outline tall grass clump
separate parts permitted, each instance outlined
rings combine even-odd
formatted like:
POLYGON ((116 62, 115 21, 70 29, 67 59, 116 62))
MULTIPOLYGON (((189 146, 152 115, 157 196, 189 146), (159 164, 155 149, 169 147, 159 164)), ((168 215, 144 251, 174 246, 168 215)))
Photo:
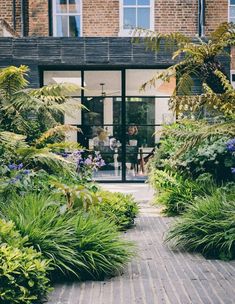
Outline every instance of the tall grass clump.
POLYGON ((43 257, 51 260, 51 264, 55 269, 52 278, 55 279, 63 277, 76 278, 81 280, 93 277, 97 279, 113 275, 120 272, 133 255, 133 247, 132 243, 122 240, 115 224, 104 218, 78 210, 62 211, 59 203, 46 193, 38 195, 30 193, 22 197, 16 196, 11 203, 2 207, 1 213, 5 218, 14 222, 21 235, 27 237, 27 242, 23 245, 31 247, 42 253, 43 257))
POLYGON ((80 269, 79 275, 84 278, 102 279, 107 276, 112 276, 120 273, 133 256, 134 254, 134 248, 133 243, 127 241, 120 238, 120 234, 117 230, 117 226, 112 222, 104 218, 97 218, 94 213, 85 215, 81 213, 76 217, 75 228, 77 239, 77 244, 76 242, 77 250, 80 255, 81 262, 86 265, 86 268, 80 269))
POLYGON ((181 172, 174 172, 171 170, 162 170, 154 169, 149 176, 149 180, 156 192, 155 201, 158 205, 159 204, 164 206, 163 213, 168 216, 172 216, 179 215, 185 212, 185 211, 194 201, 196 197, 212 193, 211 192, 214 188, 214 183, 212 179, 209 174, 204 174, 199 177, 195 180, 188 178, 181 172))
POLYGON ((33 246, 36 250, 41 252, 44 257, 51 260, 52 266, 61 273, 65 274, 72 273, 76 275, 75 269, 79 267, 84 266, 79 259, 76 251, 73 246, 77 239, 71 218, 65 214, 62 216, 59 212, 59 207, 58 205, 49 194, 41 194, 39 195, 31 193, 23 196, 15 196, 11 203, 3 206, 1 213, 5 218, 14 222, 22 236, 27 236, 28 240, 26 246, 33 246))
POLYGON ((192 206, 190 206, 186 213, 172 226, 167 235, 166 240, 172 247, 189 251, 199 252, 209 258, 217 258, 226 260, 235 259, 235 191, 235 187, 232 187, 232 190, 228 192, 224 189, 220 188, 215 191, 212 195, 197 199, 192 206))

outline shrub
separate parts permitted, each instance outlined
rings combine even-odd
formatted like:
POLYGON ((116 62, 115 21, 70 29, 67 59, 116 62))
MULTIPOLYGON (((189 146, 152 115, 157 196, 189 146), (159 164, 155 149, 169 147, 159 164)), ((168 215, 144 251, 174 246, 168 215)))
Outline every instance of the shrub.
POLYGON ((149 180, 153 187, 156 191, 156 202, 165 206, 163 212, 164 213, 170 216, 173 215, 177 215, 183 213, 193 202, 195 198, 201 195, 208 194, 212 191, 213 187, 213 182, 208 174, 199 176, 201 177, 194 181, 191 179, 187 178, 181 173, 174 172, 167 170, 159 170, 155 169, 151 174, 149 180))
MULTIPOLYGON (((233 178, 230 167, 234 166, 234 159, 227 147, 226 144, 231 137, 232 131, 222 130, 216 132, 213 130, 213 126, 202 120, 198 121, 188 120, 183 120, 170 126, 165 126, 162 133, 162 137, 160 141, 160 146, 156 153, 152 163, 151 169, 154 170, 156 169, 179 170, 193 179, 197 178, 200 174, 207 173, 211 174, 216 181, 220 182, 222 181, 233 180, 233 178)), ((218 125, 214 124, 214 129, 218 128, 218 125)))
POLYGON ((13 221, 20 232, 22 236, 28 236, 27 246, 32 246, 37 250, 41 252, 44 257, 51 260, 51 264, 55 267, 56 270, 64 274, 72 273, 76 275, 74 269, 83 266, 78 258, 76 250, 73 248, 73 244, 76 242, 76 238, 72 221, 70 216, 66 214, 61 215, 59 206, 48 193, 39 195, 30 193, 22 197, 16 196, 11 203, 2 207, 2 214, 9 220, 13 221))
POLYGON ((98 218, 93 214, 85 215, 81 213, 77 216, 75 226, 77 241, 77 251, 79 252, 82 263, 88 267, 79 269, 79 275, 83 278, 89 278, 102 279, 107 276, 111 276, 119 273, 126 265, 133 255, 133 250, 134 248, 132 243, 121 239, 115 224, 104 218, 98 218))
POLYGON ((49 268, 49 262, 41 259, 41 254, 36 252, 33 248, 24 248, 22 244, 26 241, 20 237, 19 233, 15 229, 13 222, 6 222, 0 219, 0 302, 3 304, 11 304, 15 303, 20 304, 33 304, 40 303, 47 295, 50 290, 49 284, 49 280, 46 275, 49 268))
POLYGON ((192 251, 200 252, 207 257, 211 258, 230 259, 235 258, 235 189, 234 184, 229 192, 222 188, 217 189, 211 196, 207 196, 203 198, 198 198, 192 206, 187 211, 171 228, 167 235, 166 240, 172 247, 192 251))
POLYGON ((115 225, 106 220, 102 217, 98 217, 94 214, 90 215, 81 211, 73 210, 67 211, 62 210, 57 202, 53 201, 53 198, 46 194, 37 195, 29 193, 23 197, 15 197, 11 204, 3 206, 2 213, 9 219, 15 222, 17 228, 23 236, 27 236, 29 240, 24 244, 28 246, 33 246, 36 250, 40 251, 45 258, 50 259, 53 266, 57 271, 53 274, 53 278, 63 275, 84 279, 90 276, 97 278, 103 278, 104 276, 113 274, 123 267, 133 254, 132 246, 130 243, 120 239, 115 225))
POLYGON ((106 191, 100 191, 96 194, 100 201, 99 203, 94 205, 93 210, 99 214, 101 214, 116 224, 120 230, 124 230, 131 227, 134 223, 135 218, 138 213, 138 207, 132 195, 126 195, 118 192, 114 193, 106 191))

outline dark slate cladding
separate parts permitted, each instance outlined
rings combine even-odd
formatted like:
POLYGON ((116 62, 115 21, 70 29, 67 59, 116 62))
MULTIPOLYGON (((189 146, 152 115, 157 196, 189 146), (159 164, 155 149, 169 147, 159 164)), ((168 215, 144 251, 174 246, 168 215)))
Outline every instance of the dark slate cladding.
MULTIPOLYGON (((172 60, 173 49, 167 48, 162 40, 158 51, 154 52, 147 50, 142 38, 139 43, 132 43, 131 37, 89 37, 73 38, 41 37, 28 37, 26 38, 0 38, 0 67, 5 67, 9 65, 14 65, 18 66, 22 64, 29 66, 31 70, 29 77, 31 87, 37 87, 41 85, 40 72, 44 69, 59 69, 61 70, 95 68, 99 69, 126 68, 166 68, 176 62, 172 60)), ((229 64, 229 58, 224 60, 224 65, 228 70, 229 64)), ((200 85, 196 83, 196 90, 198 90, 200 85)))
POLYGON ((134 63, 133 62, 133 47, 130 38, 123 38, 119 37, 121 38, 109 38, 109 62, 111 65, 114 64, 126 65, 134 63))
POLYGON ((84 46, 85 60, 85 64, 107 64, 110 62, 108 61, 109 55, 109 39, 107 38, 100 38, 96 37, 96 38, 89 39, 91 38, 84 38, 84 46))

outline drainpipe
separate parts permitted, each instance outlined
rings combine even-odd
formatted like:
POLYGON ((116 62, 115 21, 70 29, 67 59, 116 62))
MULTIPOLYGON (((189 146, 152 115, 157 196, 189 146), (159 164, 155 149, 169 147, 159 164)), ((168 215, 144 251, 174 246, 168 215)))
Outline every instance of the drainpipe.
POLYGON ((26 36, 26 16, 25 12, 26 6, 26 2, 25 0, 21 0, 21 35, 22 37, 26 36))
POLYGON ((198 33, 199 37, 204 37, 205 35, 205 0, 198 0, 198 33))
POLYGON ((13 0, 12 3, 12 21, 14 30, 16 30, 16 0, 13 0))

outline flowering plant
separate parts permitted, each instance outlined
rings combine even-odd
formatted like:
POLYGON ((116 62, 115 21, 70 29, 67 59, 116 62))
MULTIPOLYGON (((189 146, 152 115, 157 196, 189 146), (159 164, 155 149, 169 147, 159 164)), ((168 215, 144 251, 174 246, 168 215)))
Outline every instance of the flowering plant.
POLYGON ((87 154, 87 151, 81 150, 72 153, 72 158, 75 160, 76 164, 76 170, 79 176, 80 180, 81 181, 86 182, 91 180, 92 178, 92 174, 95 170, 96 171, 105 165, 105 163, 99 151, 96 151, 92 154, 87 154))
MULTIPOLYGON (((230 140, 226 143, 227 151, 229 151, 234 157, 235 155, 235 138, 234 138, 230 140)), ((231 167, 231 170, 232 174, 235 174, 235 167, 231 167)))

